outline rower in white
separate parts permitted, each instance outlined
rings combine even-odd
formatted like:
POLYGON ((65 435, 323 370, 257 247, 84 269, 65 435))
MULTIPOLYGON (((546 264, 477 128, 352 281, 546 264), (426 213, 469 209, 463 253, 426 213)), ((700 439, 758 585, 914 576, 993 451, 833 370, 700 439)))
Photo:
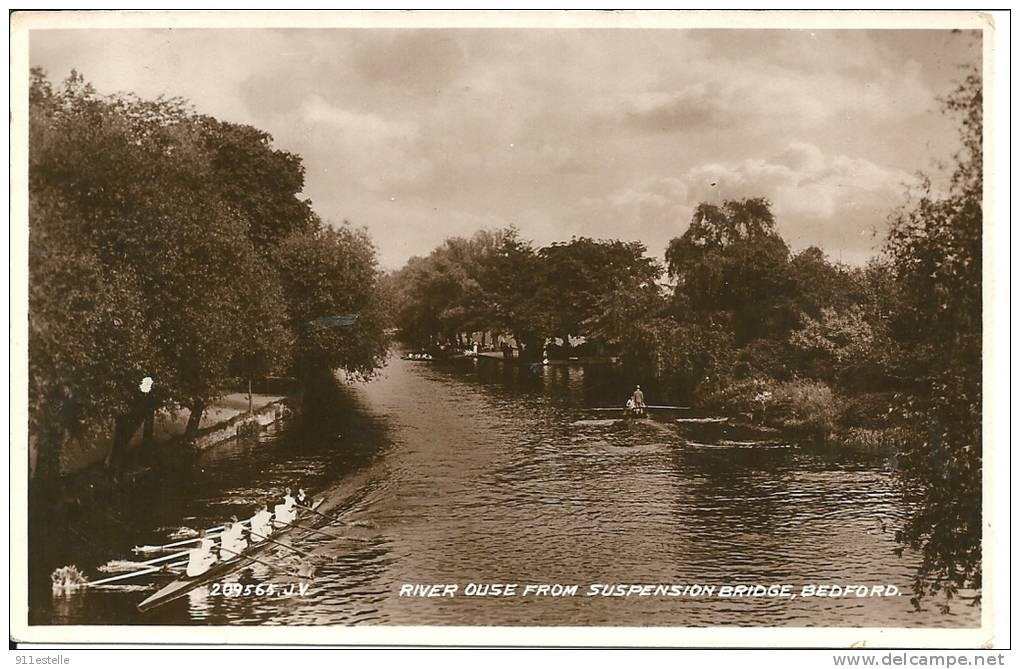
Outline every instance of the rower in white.
POLYGON ((283 526, 291 524, 294 520, 296 516, 296 501, 291 493, 291 488, 287 487, 285 493, 283 502, 275 506, 274 513, 275 518, 274 523, 277 526, 283 526))
POLYGON ((250 525, 251 543, 258 543, 264 541, 270 534, 273 530, 272 525, 273 514, 268 509, 268 503, 264 503, 256 506, 256 512, 250 520, 250 525))
POLYGON ((244 536, 244 525, 233 515, 230 522, 221 536, 220 555, 222 560, 228 560, 241 554, 247 547, 247 542, 244 536))
POLYGON ((213 550, 214 546, 214 542, 211 538, 207 537, 204 529, 200 534, 200 540, 195 548, 189 549, 189 557, 185 572, 188 577, 196 577, 206 572, 218 560, 213 550))

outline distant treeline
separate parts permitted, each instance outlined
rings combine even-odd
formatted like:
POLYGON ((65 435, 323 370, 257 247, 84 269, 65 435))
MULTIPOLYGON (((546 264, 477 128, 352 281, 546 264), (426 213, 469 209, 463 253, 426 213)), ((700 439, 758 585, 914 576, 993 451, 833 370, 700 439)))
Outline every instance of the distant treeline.
POLYGON ((525 359, 538 359, 549 340, 585 337, 589 347, 618 353, 626 364, 668 380, 700 405, 789 429, 796 429, 857 446, 895 449, 908 496, 916 510, 898 534, 902 543, 922 551, 923 562, 915 584, 916 595, 954 594, 959 587, 980 587, 981 561, 982 94, 980 76, 973 74, 943 102, 946 112, 959 116, 962 144, 949 185, 935 190, 927 180, 910 203, 893 212, 882 254, 860 268, 832 262, 814 246, 794 254, 779 234, 768 200, 760 198, 697 206, 685 233, 668 244, 662 269, 640 243, 579 238, 537 249, 511 228, 451 239, 425 257, 416 257, 391 277, 399 325, 405 337, 421 345, 480 330, 513 335, 525 359))
POLYGON ((116 465, 133 433, 160 408, 189 410, 189 435, 197 430, 204 408, 234 380, 279 373, 306 379, 316 371, 343 368, 354 374, 369 374, 380 365, 386 345, 375 248, 364 230, 325 225, 301 195, 305 173, 299 156, 275 149, 267 132, 194 113, 180 99, 143 100, 130 95, 101 96, 75 72, 57 88, 39 71, 33 71, 30 90, 29 187, 29 429, 39 451, 37 472, 45 480, 56 474, 59 449, 72 442, 86 442, 98 432, 113 430, 112 464, 116 465), (356 315, 353 326, 333 327, 324 317, 356 315))

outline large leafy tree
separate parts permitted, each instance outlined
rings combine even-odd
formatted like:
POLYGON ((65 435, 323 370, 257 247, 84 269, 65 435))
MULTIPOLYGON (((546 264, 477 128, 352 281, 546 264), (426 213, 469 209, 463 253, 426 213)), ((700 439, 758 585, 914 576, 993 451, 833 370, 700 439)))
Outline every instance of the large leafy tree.
POLYGON ((542 322, 543 335, 566 339, 570 336, 591 335, 584 324, 600 310, 599 304, 612 308, 607 298, 615 294, 622 299, 613 306, 621 307, 626 300, 618 291, 657 294, 657 281, 662 271, 656 262, 645 255, 645 246, 639 242, 596 240, 583 237, 545 247, 538 251, 539 282, 536 306, 542 322))
POLYGON ((210 117, 200 117, 197 121, 204 148, 209 155, 209 171, 224 201, 242 215, 248 225, 248 236, 259 251, 268 252, 290 234, 296 232, 309 232, 316 227, 317 221, 309 200, 301 195, 304 184, 304 169, 299 156, 273 148, 271 135, 257 128, 220 121, 210 117))
POLYGON ((721 207, 703 203, 696 208, 689 227, 681 237, 671 240, 666 252, 669 273, 676 281, 678 302, 696 314, 724 314, 731 321, 738 345, 766 335, 782 336, 796 323, 788 302, 794 288, 789 270, 789 247, 776 231, 770 203, 762 197, 739 201, 727 201, 721 207))
MULTIPOLYGON (((263 350, 276 350, 283 345, 282 310, 274 273, 254 248, 248 219, 223 194, 223 182, 216 175, 200 121, 177 99, 142 100, 131 96, 101 97, 75 73, 57 90, 38 72, 34 72, 30 98, 30 370, 35 424, 45 421, 53 405, 73 406, 77 422, 91 426, 114 420, 114 462, 142 420, 156 408, 184 406, 192 410, 188 431, 194 433, 206 404, 219 393, 230 373, 230 362, 251 349, 254 334, 263 350), (144 375, 156 380, 152 391, 144 394, 137 389, 144 375), (83 293, 80 300, 61 303, 61 293, 83 293)), ((64 436, 44 429, 37 432, 42 452, 54 453, 64 436)))
POLYGON ((293 346, 293 364, 300 377, 307 382, 315 376, 341 369, 354 377, 368 377, 382 364, 386 349, 385 329, 388 324, 388 315, 385 311, 385 300, 381 299, 382 279, 377 264, 376 250, 365 230, 344 224, 336 227, 324 225, 310 232, 295 233, 281 242, 274 255, 279 270, 290 323, 295 335, 293 346))
POLYGON ((399 322, 406 338, 425 346, 437 340, 449 340, 462 333, 489 329, 493 327, 492 312, 480 282, 485 264, 494 252, 498 241, 498 234, 483 229, 469 239, 451 237, 425 257, 412 257, 393 279, 399 291, 399 322))
POLYGON ((902 460, 915 510, 898 536, 904 543, 920 551, 923 559, 914 582, 915 602, 926 596, 943 595, 948 601, 961 587, 981 587, 982 489, 982 218, 983 172, 982 80, 974 70, 944 102, 944 110, 960 119, 961 150, 955 156, 955 166, 947 187, 936 189, 926 178, 919 199, 893 216, 885 250, 891 260, 903 299, 896 335, 917 362, 915 382, 920 391, 910 408, 911 417, 922 427, 923 437, 907 448, 902 460))
POLYGON ((536 313, 535 304, 540 285, 539 279, 540 259, 531 243, 521 238, 517 229, 512 227, 497 231, 497 236, 492 253, 487 255, 479 274, 479 285, 489 301, 489 319, 497 330, 511 333, 519 345, 523 346, 522 356, 527 359, 536 359, 541 355, 542 325, 540 314, 536 313))

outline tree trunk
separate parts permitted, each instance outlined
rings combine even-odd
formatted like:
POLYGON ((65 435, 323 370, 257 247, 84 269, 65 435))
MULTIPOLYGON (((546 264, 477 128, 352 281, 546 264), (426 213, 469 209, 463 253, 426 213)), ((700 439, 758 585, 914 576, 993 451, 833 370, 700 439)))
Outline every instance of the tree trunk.
POLYGON ((136 410, 117 417, 114 421, 113 441, 110 453, 106 460, 106 466, 116 476, 122 471, 125 461, 128 447, 131 439, 135 432, 145 419, 144 414, 136 410))
POLYGON ((66 440, 66 431, 59 429, 46 430, 35 438, 36 452, 36 458, 34 487, 50 490, 49 486, 53 485, 59 476, 60 470, 60 453, 66 440))
POLYGON ((185 443, 189 443, 193 441, 198 432, 205 407, 205 403, 201 401, 197 401, 191 409, 188 422, 183 436, 185 443))
POLYGON ((143 427, 143 438, 142 445, 147 448, 151 447, 154 437, 154 422, 155 410, 151 409, 146 414, 143 427))

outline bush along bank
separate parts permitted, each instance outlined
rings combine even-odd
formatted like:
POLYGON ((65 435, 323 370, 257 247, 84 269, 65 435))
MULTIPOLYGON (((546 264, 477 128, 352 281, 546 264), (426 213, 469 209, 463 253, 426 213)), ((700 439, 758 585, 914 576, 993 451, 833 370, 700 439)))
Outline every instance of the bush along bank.
POLYGON ((772 428, 830 445, 867 453, 895 455, 905 443, 916 436, 910 425, 904 423, 896 408, 903 399, 895 393, 865 393, 854 395, 840 393, 825 382, 813 379, 798 378, 782 381, 767 377, 757 377, 735 381, 696 399, 698 407, 726 415, 751 426, 772 428))

